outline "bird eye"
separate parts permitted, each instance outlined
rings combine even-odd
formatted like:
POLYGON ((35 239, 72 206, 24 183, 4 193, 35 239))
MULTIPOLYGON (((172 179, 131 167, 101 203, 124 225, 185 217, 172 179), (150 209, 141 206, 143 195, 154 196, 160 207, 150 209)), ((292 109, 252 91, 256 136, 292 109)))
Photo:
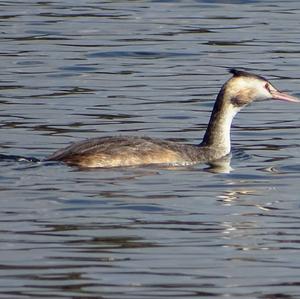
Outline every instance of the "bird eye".
POLYGON ((265 86, 266 89, 270 92, 271 91, 269 83, 266 83, 265 86))

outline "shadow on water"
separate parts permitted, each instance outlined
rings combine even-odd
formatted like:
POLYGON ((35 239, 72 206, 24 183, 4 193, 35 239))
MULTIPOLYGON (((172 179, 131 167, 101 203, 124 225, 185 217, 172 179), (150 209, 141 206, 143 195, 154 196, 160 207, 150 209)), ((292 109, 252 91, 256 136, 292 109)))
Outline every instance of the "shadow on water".
POLYGON ((0 162, 3 161, 8 162, 6 161, 17 162, 31 162, 35 163, 42 162, 38 159, 33 157, 28 157, 13 155, 8 155, 0 154, 0 162))

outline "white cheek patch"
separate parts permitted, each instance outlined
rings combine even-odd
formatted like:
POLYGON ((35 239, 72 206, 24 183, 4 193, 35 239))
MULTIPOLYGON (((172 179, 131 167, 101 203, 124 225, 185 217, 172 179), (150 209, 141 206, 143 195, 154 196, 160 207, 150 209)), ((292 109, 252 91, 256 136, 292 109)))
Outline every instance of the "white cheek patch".
POLYGON ((249 103, 253 101, 259 101, 268 99, 272 97, 271 93, 266 86, 267 83, 271 89, 275 89, 274 88, 271 84, 266 81, 259 80, 255 79, 251 80, 244 78, 240 80, 238 87, 239 91, 243 94, 242 90, 243 91, 247 91, 246 90, 252 91, 248 94, 249 99, 249 103))
POLYGON ((253 100, 257 101, 264 100, 271 98, 272 96, 270 92, 266 87, 267 82, 259 81, 255 81, 257 82, 252 82, 252 87, 255 91, 255 94, 253 100))

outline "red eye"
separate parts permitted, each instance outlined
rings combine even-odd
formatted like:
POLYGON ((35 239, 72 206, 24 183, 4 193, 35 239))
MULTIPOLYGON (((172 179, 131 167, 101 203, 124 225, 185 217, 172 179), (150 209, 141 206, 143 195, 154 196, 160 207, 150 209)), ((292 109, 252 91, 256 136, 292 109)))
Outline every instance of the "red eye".
POLYGON ((270 92, 271 91, 269 83, 266 83, 265 86, 266 89, 270 92))

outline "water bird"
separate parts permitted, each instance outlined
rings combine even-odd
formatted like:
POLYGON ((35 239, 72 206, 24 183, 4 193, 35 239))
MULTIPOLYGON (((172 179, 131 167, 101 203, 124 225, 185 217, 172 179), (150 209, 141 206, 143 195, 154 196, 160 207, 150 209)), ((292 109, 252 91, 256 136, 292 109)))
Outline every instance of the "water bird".
POLYGON ((217 96, 206 131, 201 144, 185 144, 156 138, 133 136, 112 136, 93 138, 74 143, 65 148, 59 150, 55 152, 46 159, 48 161, 61 161, 69 165, 78 166, 82 168, 105 168, 131 166, 154 165, 185 166, 200 163, 212 163, 230 154, 231 148, 230 131, 233 118, 242 108, 255 101, 270 99, 280 100, 292 102, 300 102, 298 98, 279 91, 268 80, 261 76, 241 70, 231 68, 230 72, 232 75, 221 88, 217 96))

